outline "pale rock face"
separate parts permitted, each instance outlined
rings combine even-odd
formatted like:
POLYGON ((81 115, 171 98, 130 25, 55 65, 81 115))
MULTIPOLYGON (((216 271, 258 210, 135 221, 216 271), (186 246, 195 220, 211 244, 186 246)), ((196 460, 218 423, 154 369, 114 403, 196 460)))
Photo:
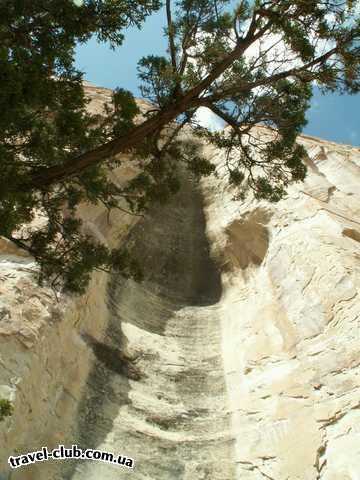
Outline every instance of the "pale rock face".
POLYGON ((360 196, 359 183, 360 150, 303 136, 301 140, 308 152, 309 175, 304 183, 292 187, 286 200, 271 206, 263 202, 230 202, 230 191, 220 193, 214 180, 205 184, 207 231, 214 255, 222 261, 224 291, 221 302, 222 354, 234 443, 235 478, 252 480, 262 478, 312 480, 358 479, 360 474, 360 328, 360 304, 359 300, 360 272, 360 196))
MULTIPOLYGON (((141 284, 96 273, 84 297, 55 299, 52 290, 38 287, 32 278, 33 260, 4 240, 0 244, 1 281, 0 316, 0 398, 9 398, 14 404, 14 415, 0 423, 0 478, 15 480, 111 480, 115 479, 154 480, 360 480, 360 304, 359 300, 360 268, 360 149, 302 136, 308 155, 309 174, 305 182, 290 187, 288 198, 274 205, 253 200, 233 201, 231 190, 215 178, 204 179, 198 187, 189 179, 171 204, 153 209, 145 220, 115 211, 109 218, 103 209, 84 205, 80 212, 87 230, 112 246, 126 242, 144 265, 145 281, 141 284), (6 458, 47 445, 50 449, 60 444, 105 450, 135 458, 134 471, 97 462, 44 462, 10 471, 6 458)), ((96 111, 109 96, 109 91, 88 86, 96 111)), ((115 173, 120 183, 134 174, 134 167, 127 160, 115 173)), ((221 164, 221 155, 209 148, 208 154, 221 164)))

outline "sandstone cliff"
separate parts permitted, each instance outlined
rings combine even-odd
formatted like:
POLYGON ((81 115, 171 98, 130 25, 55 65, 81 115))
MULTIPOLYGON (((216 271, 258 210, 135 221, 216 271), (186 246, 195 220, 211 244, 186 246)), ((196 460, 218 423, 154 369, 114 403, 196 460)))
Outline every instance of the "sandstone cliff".
MULTIPOLYGON (((299 139, 307 148, 309 173, 305 183, 290 187, 288 198, 275 205, 252 200, 232 201, 232 193, 220 179, 204 179, 198 187, 189 178, 171 204, 154 210, 143 220, 118 211, 109 217, 102 209, 84 206, 81 213, 89 230, 113 246, 125 241, 144 264, 145 282, 141 284, 96 273, 84 297, 54 299, 53 291, 37 287, 31 277, 32 259, 3 240, 0 246, 1 275, 0 322, 0 397, 11 399, 15 414, 0 423, 0 478, 15 480, 108 480, 129 478, 155 480, 358 480, 360 476, 360 305, 358 296, 360 283, 360 149, 303 136, 299 139), (106 450, 135 458, 134 472, 97 462, 44 462, 10 471, 7 456, 61 444, 106 450)), ((109 91, 89 86, 93 109, 99 109, 109 91)), ((119 182, 133 175, 132 165, 126 162, 116 173, 119 182)), ((209 148, 207 154, 221 166, 221 154, 209 148)))

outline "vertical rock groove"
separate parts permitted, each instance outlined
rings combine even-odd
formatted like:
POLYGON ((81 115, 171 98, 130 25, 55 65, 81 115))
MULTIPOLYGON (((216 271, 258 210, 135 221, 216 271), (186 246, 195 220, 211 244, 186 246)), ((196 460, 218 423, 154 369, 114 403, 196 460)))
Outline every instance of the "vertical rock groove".
POLYGON ((157 207, 133 229, 127 240, 128 245, 143 266, 145 281, 141 284, 118 277, 112 279, 109 289, 109 306, 112 316, 103 342, 87 339, 95 354, 96 360, 79 413, 78 443, 83 447, 96 448, 134 457, 136 465, 134 471, 130 473, 126 469, 95 462, 80 463, 66 472, 66 478, 73 480, 112 479, 128 478, 129 473, 135 479, 229 480, 233 478, 229 414, 226 410, 225 387, 221 357, 218 305, 221 295, 220 275, 210 257, 206 235, 201 195, 190 179, 169 205, 157 207))

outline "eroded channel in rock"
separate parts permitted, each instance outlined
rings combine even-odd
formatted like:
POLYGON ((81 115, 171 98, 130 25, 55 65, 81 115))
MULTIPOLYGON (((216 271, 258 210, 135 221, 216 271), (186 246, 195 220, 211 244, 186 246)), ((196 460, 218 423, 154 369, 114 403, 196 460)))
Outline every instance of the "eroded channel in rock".
POLYGON ((129 456, 135 458, 136 466, 132 473, 123 468, 90 461, 66 466, 61 478, 74 480, 117 479, 126 478, 130 475, 135 479, 199 479, 224 480, 233 478, 232 447, 220 348, 220 330, 217 304, 221 295, 220 276, 209 255, 209 248, 205 234, 205 224, 200 193, 191 182, 187 182, 181 191, 168 206, 154 208, 150 215, 135 227, 128 239, 128 244, 144 266, 145 281, 141 284, 118 277, 112 279, 109 289, 109 304, 111 319, 105 337, 100 340, 84 335, 85 340, 93 350, 96 360, 79 411, 79 421, 74 438, 82 448, 95 448, 129 456))

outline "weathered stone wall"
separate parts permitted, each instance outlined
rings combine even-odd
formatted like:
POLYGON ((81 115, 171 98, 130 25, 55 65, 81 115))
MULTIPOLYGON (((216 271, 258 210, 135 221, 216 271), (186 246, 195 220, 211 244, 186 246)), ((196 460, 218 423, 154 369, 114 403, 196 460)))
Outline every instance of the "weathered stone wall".
MULTIPOLYGON (((252 200, 232 201, 232 192, 217 178, 204 179, 198 187, 190 178, 169 205, 154 208, 144 220, 115 211, 109 218, 104 210, 84 205, 80 213, 89 231, 115 246, 125 241, 144 264, 145 280, 142 284, 96 273, 85 296, 56 302, 51 291, 39 288, 31 279, 32 260, 5 241, 0 244, 1 279, 0 336, 0 396, 14 401, 14 415, 0 424, 0 473, 12 480, 119 480, 131 476, 136 480, 264 480, 359 480, 360 467, 359 288, 360 248, 360 149, 303 136, 300 140, 308 150, 309 175, 304 183, 290 187, 288 198, 275 205, 252 200), (46 462, 16 470, 8 477, 7 456, 46 446, 53 447, 61 443, 100 449, 135 457, 134 472, 96 462, 46 462)), ((98 109, 109 92, 92 86, 93 108, 98 109)), ((135 173, 127 162, 116 173, 120 182, 135 173)), ((220 165, 220 153, 209 149, 208 154, 220 165)))
MULTIPOLYGON (((35 266, 32 259, 10 245, 4 240, 0 246, 1 283, 0 312, 0 398, 10 399, 14 406, 14 414, 0 423, 0 474, 8 471, 7 460, 9 455, 35 450, 43 445, 55 446, 68 440, 82 394, 82 390, 87 380, 94 357, 82 334, 99 338, 104 334, 109 316, 107 301, 107 274, 98 273, 94 275, 86 294, 79 298, 56 297, 51 289, 39 288, 31 271, 35 266)), ((83 205, 81 214, 85 221, 85 228, 104 239, 113 246, 121 243, 126 236, 130 226, 138 219, 120 212, 113 212, 108 220, 106 211, 83 205)), ((49 479, 48 468, 52 471, 52 464, 40 463, 25 472, 15 471, 11 479, 49 479)))
POLYGON ((222 264, 223 295, 221 305, 222 352, 234 446, 235 478, 245 480, 269 478, 277 480, 356 480, 360 473, 360 304, 359 300, 360 272, 360 149, 302 136, 301 141, 307 149, 309 173, 305 183, 290 188, 288 198, 275 205, 255 201, 231 202, 229 191, 223 190, 215 180, 205 183, 207 231, 213 252, 222 264))
MULTIPOLYGON (((86 294, 75 298, 61 296, 57 298, 54 291, 49 288, 40 288, 36 283, 33 272, 36 266, 31 257, 4 239, 0 239, 0 398, 10 399, 14 407, 14 414, 0 423, 0 479, 8 477, 10 469, 7 463, 8 456, 35 450, 46 444, 52 448, 71 439, 74 420, 94 359, 93 351, 86 342, 86 335, 100 339, 106 330, 109 318, 107 291, 108 275, 101 273, 94 274, 86 294)), ((137 222, 139 217, 131 216, 119 210, 114 210, 110 216, 104 208, 85 203, 78 210, 85 230, 112 247, 118 246, 123 242, 132 226, 137 222)), ((13 470, 11 479, 37 480, 50 478, 56 468, 50 462, 37 464, 23 471, 13 470)), ((91 99, 90 110, 100 113, 104 102, 110 98, 110 90, 87 86, 87 92, 91 99)), ((121 184, 136 173, 135 168, 124 157, 124 162, 114 173, 116 181, 121 184)))

